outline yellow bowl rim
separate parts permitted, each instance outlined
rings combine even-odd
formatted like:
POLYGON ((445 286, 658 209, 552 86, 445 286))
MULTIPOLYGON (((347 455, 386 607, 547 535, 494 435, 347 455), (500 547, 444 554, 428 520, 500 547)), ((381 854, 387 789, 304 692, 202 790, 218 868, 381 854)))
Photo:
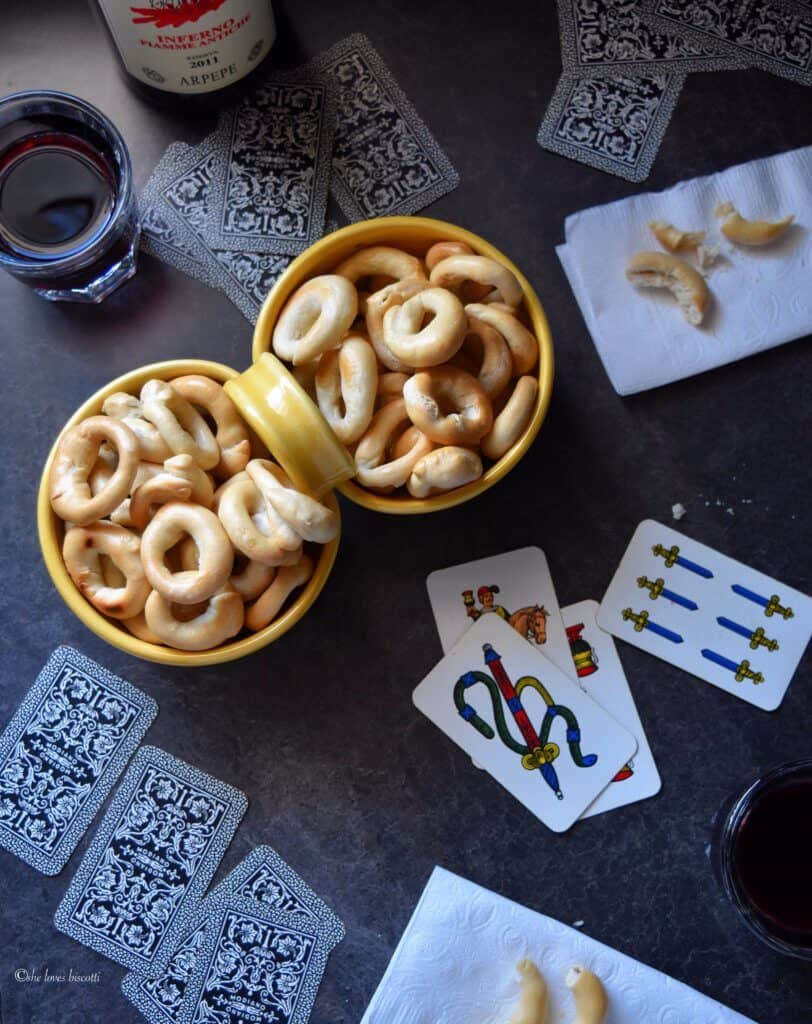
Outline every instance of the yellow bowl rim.
MULTIPOLYGON (((75 411, 63 427, 51 448, 42 473, 37 500, 37 523, 40 546, 47 569, 56 589, 71 610, 97 636, 128 654, 160 664, 189 667, 219 664, 247 656, 277 640, 301 619, 315 601, 327 581, 337 556, 340 535, 322 547, 313 575, 297 598, 284 613, 263 629, 246 637, 206 651, 189 652, 151 644, 132 635, 96 610, 77 590, 65 567, 55 533, 57 517, 50 505, 48 479, 56 448, 65 431, 99 410, 104 399, 116 391, 132 391, 135 382, 153 377, 165 379, 186 374, 205 374, 221 382, 238 376, 238 372, 223 364, 203 359, 177 359, 148 364, 125 373, 96 391, 75 411)), ((321 499, 340 516, 340 509, 333 493, 321 499)))
POLYGON ((338 242, 351 241, 358 244, 383 243, 383 238, 372 238, 385 228, 395 233, 404 227, 437 232, 437 240, 465 241, 474 251, 498 260, 515 274, 523 290, 525 306, 539 344, 539 390, 533 415, 523 433, 509 450, 477 480, 458 489, 423 499, 377 495, 348 480, 338 486, 338 490, 352 502, 374 511, 392 514, 423 514, 457 506, 485 492, 515 467, 535 439, 546 416, 551 398, 554 373, 554 352, 549 324, 541 302, 527 279, 513 262, 491 243, 473 232, 448 222, 428 217, 394 216, 369 219, 343 227, 317 241, 295 259, 278 278, 262 306, 254 329, 252 358, 255 362, 263 352, 271 351, 270 340, 278 310, 299 282, 302 269, 329 255, 338 242))

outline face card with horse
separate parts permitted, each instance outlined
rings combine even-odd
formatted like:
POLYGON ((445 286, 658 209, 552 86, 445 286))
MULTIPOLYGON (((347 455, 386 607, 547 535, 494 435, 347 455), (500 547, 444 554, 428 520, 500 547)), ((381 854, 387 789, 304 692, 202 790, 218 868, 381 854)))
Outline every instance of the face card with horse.
POLYGON ((443 650, 446 654, 474 622, 491 617, 502 619, 574 680, 576 675, 558 601, 545 554, 539 547, 528 547, 436 571, 427 578, 427 587, 443 650))
POLYGON ((492 614, 481 616, 412 694, 416 707, 554 832, 565 832, 636 752, 637 739, 532 645, 526 642, 502 617, 492 614))

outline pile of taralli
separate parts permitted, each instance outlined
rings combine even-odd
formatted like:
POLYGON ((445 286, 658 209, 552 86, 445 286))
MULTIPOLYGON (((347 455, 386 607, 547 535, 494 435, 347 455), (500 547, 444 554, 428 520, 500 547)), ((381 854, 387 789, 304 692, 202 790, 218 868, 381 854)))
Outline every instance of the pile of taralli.
POLYGON ((102 411, 66 431, 58 443, 49 477, 50 506, 66 525, 62 552, 65 566, 77 588, 94 607, 144 641, 188 651, 210 650, 243 630, 262 630, 277 616, 294 590, 309 581, 315 562, 304 549, 304 543, 325 544, 340 530, 338 516, 313 498, 296 490, 279 466, 264 458, 252 458, 251 438, 236 408, 219 383, 202 375, 186 375, 170 381, 147 380, 138 396, 117 392, 104 401, 102 411))
POLYGON ((483 476, 483 459, 495 463, 515 444, 530 422, 537 399, 539 343, 524 321, 522 287, 509 268, 459 242, 443 241, 433 244, 422 258, 385 245, 360 248, 328 273, 308 280, 290 296, 275 325, 271 344, 276 355, 293 366, 294 375, 313 398, 336 435, 354 454, 357 484, 377 493, 389 494, 405 487, 413 497, 421 498, 458 488, 483 476))

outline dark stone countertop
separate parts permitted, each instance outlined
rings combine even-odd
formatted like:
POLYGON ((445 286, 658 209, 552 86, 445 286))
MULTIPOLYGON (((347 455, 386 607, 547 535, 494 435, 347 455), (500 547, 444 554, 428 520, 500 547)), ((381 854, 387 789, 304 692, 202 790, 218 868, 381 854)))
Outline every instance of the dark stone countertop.
MULTIPOLYGON (((767 766, 809 753, 810 671, 806 661, 778 712, 766 714, 624 645, 620 652, 664 782, 659 797, 581 822, 565 836, 552 835, 413 708, 410 691, 441 655, 424 584, 430 570, 528 544, 545 548, 562 605, 602 594, 636 524, 647 516, 668 521, 675 500, 688 507, 685 532, 802 590, 809 590, 809 347, 799 341, 691 380, 623 400, 612 392, 554 253, 568 212, 811 142, 812 92, 757 70, 690 75, 648 182, 639 187, 543 151, 534 137, 561 68, 554 4, 484 3, 431 2, 334 4, 278 2, 280 65, 313 56, 353 30, 367 32, 461 174, 462 185, 425 212, 468 226, 504 249, 530 277, 547 309, 556 346, 557 376, 550 414, 535 445, 510 477, 474 503, 430 517, 386 518, 343 503, 344 536, 331 582, 305 620, 279 643, 244 661, 186 673, 131 659, 90 634, 58 599, 41 562, 34 522, 35 490, 48 448, 67 416, 98 386, 137 365, 171 357, 204 356, 242 368, 249 362, 251 328, 225 297, 147 257, 135 279, 98 309, 46 304, 0 274, 3 399, 2 594, 3 649, 0 723, 8 720, 54 646, 71 643, 154 696, 162 709, 147 739, 247 792, 251 804, 219 876, 261 841, 273 844, 347 923, 347 937, 331 957, 312 1019, 315 1024, 358 1022, 435 863, 565 922, 584 920, 583 931, 698 988, 764 1024, 800 1024, 812 1005, 812 971, 757 944, 719 893, 706 855, 714 815, 724 798, 767 766)), ((118 992, 123 969, 55 931, 53 914, 94 828, 60 876, 48 879, 0 851, 0 984, 4 1024, 80 1024, 141 1019, 118 992), (14 981, 16 968, 100 972, 99 984, 28 985, 14 981)), ((195 141, 213 126, 213 117, 194 124, 144 106, 120 81, 107 46, 83 3, 5 0, 0 35, 0 93, 42 86, 75 92, 100 105, 124 131, 141 185, 170 140, 195 141)))

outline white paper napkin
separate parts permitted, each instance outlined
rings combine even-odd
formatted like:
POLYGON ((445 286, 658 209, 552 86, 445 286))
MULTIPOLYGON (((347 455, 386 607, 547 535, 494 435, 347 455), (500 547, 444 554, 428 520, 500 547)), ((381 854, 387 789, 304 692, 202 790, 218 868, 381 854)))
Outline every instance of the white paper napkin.
POLYGON ((746 1018, 677 981, 594 940, 576 930, 497 895, 436 866, 361 1024, 505 1024, 519 993, 514 967, 522 957, 529 956, 543 973, 550 990, 549 1024, 563 1024, 573 1018, 573 1000, 562 982, 569 967, 580 962, 596 972, 606 987, 610 1005, 605 1024, 755 1024, 746 1018))
POLYGON ((619 394, 626 395, 681 379, 812 333, 812 146, 736 166, 716 174, 687 181, 659 193, 647 193, 575 213, 565 219, 565 243, 556 249, 611 383, 619 394), (660 249, 647 224, 655 219, 669 221, 681 230, 708 230, 707 242, 721 246, 722 258, 706 277, 714 301, 704 324, 698 329, 685 322, 672 296, 661 290, 639 290, 625 280, 625 266, 635 252, 660 249), (773 220, 794 213, 796 222, 779 241, 767 247, 748 249, 730 244, 721 234, 713 211, 718 202, 730 200, 745 218, 773 220))

